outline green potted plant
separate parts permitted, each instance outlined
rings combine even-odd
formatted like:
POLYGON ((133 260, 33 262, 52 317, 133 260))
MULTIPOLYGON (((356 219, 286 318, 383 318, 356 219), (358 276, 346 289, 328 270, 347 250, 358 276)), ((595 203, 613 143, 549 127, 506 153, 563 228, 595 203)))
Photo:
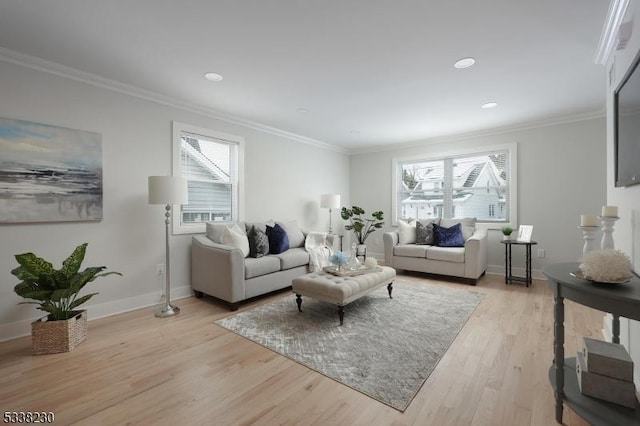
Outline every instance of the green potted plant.
POLYGON ((74 249, 73 253, 63 262, 61 269, 55 269, 51 263, 31 253, 26 253, 15 255, 16 260, 20 266, 12 270, 12 274, 22 281, 15 286, 14 291, 20 296, 28 300, 20 304, 35 304, 39 305, 38 309, 48 313, 46 317, 32 323, 32 342, 33 352, 37 354, 65 352, 72 350, 86 338, 87 325, 86 310, 75 310, 82 304, 98 293, 91 293, 79 297, 80 292, 86 284, 98 278, 114 274, 122 276, 119 272, 104 272, 106 266, 88 267, 80 272, 80 268, 85 256, 87 243, 83 243, 74 249))
POLYGON ((513 229, 509 226, 503 226, 501 230, 502 230, 504 240, 509 240, 511 239, 511 235, 513 231, 513 229))
POLYGON ((358 246, 356 255, 364 255, 366 258, 366 249, 365 242, 368 236, 376 230, 381 228, 384 224, 382 211, 376 211, 371 214, 371 218, 362 218, 365 214, 365 210, 357 206, 352 206, 350 210, 344 206, 341 210, 341 216, 343 220, 347 220, 350 222, 344 226, 346 231, 351 231, 355 234, 358 246))

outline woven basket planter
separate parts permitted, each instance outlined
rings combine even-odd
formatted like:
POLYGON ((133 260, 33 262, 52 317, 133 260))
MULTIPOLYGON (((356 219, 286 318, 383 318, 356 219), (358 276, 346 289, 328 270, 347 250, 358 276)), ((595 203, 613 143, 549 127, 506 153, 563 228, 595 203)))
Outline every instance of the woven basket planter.
POLYGON ((68 320, 51 321, 47 321, 45 317, 32 323, 32 350, 33 354, 48 354, 66 352, 72 351, 77 346, 87 338, 87 314, 86 310, 76 311, 76 315, 68 320))

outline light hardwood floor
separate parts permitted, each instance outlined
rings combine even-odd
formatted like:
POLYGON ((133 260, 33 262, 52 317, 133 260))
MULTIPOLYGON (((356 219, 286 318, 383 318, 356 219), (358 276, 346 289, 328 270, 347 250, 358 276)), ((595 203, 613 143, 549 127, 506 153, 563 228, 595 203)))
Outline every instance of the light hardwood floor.
MULTIPOLYGON (((175 318, 157 319, 153 314, 156 308, 145 309, 89 322, 89 338, 71 353, 34 356, 30 355, 30 337, 0 343, 0 405, 3 411, 50 411, 55 413, 56 424, 109 425, 133 424, 232 425, 542 425, 555 425, 553 393, 548 381, 548 369, 552 361, 552 297, 544 281, 536 280, 530 289, 519 285, 505 285, 502 276, 487 275, 474 287, 453 282, 434 281, 419 274, 404 274, 397 279, 413 282, 428 282, 487 294, 408 408, 402 413, 215 325, 213 321, 232 314, 223 305, 209 298, 177 300, 183 312, 175 318)), ((581 336, 601 338, 603 313, 566 301, 566 354, 576 352, 581 336)), ((279 297, 290 297, 295 310, 294 295, 287 291, 241 306, 245 310, 279 297)), ((581 425, 585 423, 565 406, 564 424, 581 425)))

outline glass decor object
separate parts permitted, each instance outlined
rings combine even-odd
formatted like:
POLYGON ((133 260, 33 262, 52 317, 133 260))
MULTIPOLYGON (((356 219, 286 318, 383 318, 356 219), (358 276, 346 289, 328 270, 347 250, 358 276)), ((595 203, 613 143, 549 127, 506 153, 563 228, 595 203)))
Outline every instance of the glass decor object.
POLYGON ((360 268, 361 264, 361 263, 357 257, 357 247, 356 243, 352 243, 351 251, 351 255, 347 264, 347 268, 350 270, 356 270, 360 268))

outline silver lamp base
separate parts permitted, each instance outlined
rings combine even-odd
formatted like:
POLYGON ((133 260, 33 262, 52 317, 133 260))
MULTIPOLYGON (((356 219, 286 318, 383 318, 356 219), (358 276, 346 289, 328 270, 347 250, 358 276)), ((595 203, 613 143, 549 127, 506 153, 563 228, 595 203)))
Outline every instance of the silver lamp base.
POLYGON ((169 305, 165 305, 162 309, 155 313, 155 317, 161 318, 166 317, 174 316, 179 314, 180 312, 180 308, 176 306, 169 305))

